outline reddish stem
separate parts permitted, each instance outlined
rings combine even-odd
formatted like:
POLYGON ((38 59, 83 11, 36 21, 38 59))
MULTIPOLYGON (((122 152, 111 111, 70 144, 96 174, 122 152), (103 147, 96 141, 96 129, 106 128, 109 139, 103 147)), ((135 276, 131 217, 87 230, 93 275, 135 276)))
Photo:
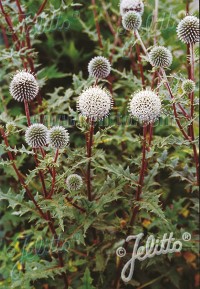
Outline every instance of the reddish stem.
POLYGON ((98 19, 96 8, 96 4, 95 0, 91 0, 91 1, 93 8, 94 19, 95 21, 96 29, 98 37, 98 40, 100 48, 103 48, 103 46, 101 37, 101 33, 99 24, 98 19))
POLYGON ((56 180, 56 170, 55 165, 57 161, 59 154, 59 149, 57 149, 55 155, 54 160, 54 164, 52 172, 52 187, 50 192, 48 196, 46 197, 49 199, 51 199, 54 193, 55 184, 56 180))
POLYGON ((174 97, 170 86, 164 70, 165 69, 161 69, 161 71, 165 81, 165 85, 168 90, 170 95, 173 102, 172 105, 173 105, 173 109, 176 122, 181 132, 186 140, 191 141, 190 137, 187 134, 183 128, 180 122, 179 117, 177 112, 175 103, 174 101, 174 97))
MULTIPOLYGON (((194 130, 194 120, 193 122, 194 116, 194 93, 193 91, 190 95, 191 107, 191 121, 190 128, 192 141, 196 140, 195 139, 194 130)), ((190 47, 190 62, 191 60, 190 72, 191 80, 195 82, 195 75, 194 68, 195 62, 194 64, 195 59, 194 54, 194 44, 191 44, 190 47)), ((193 142, 192 146, 193 148, 194 158, 196 169, 197 185, 199 185, 199 158, 196 146, 193 142)))
MULTIPOLYGON (((145 88, 145 81, 143 67, 141 59, 141 54, 140 56, 141 50, 140 52, 140 47, 136 42, 136 50, 138 61, 140 72, 142 83, 143 88, 145 88)), ((135 36, 136 38, 136 35, 135 36)))
MULTIPOLYGON (((44 175, 42 171, 43 170, 39 170, 39 176, 42 184, 43 194, 45 198, 47 195, 47 193, 44 179, 44 175)), ((33 149, 34 153, 34 157, 37 168, 39 165, 39 163, 37 154, 37 150, 35 149, 33 149)))
POLYGON ((71 205, 79 210, 84 213, 86 212, 86 210, 78 205, 74 202, 73 202, 71 198, 67 197, 65 197, 66 199, 71 205))
POLYGON ((1 25, 1 28, 4 41, 6 49, 7 48, 9 48, 9 43, 5 28, 3 27, 5 26, 1 25))
POLYGON ((27 120, 27 123, 29 127, 31 125, 30 114, 28 102, 25 100, 24 99, 24 104, 25 112, 27 120))
POLYGON ((87 184, 88 200, 91 201, 92 201, 91 184, 91 164, 92 148, 93 143, 94 127, 94 122, 93 120, 89 120, 90 126, 87 142, 87 155, 88 159, 87 176, 87 184))
MULTIPOLYGON (((12 165, 19 180, 22 186, 25 190, 29 198, 34 204, 36 208, 40 214, 43 219, 47 220, 46 216, 45 215, 35 200, 31 192, 25 183, 22 177, 20 172, 16 166, 13 154, 11 153, 13 152, 8 151, 7 153, 12 165)), ((0 131, 5 143, 6 147, 9 147, 9 145, 7 137, 3 129, 4 128, 0 128, 0 131)))

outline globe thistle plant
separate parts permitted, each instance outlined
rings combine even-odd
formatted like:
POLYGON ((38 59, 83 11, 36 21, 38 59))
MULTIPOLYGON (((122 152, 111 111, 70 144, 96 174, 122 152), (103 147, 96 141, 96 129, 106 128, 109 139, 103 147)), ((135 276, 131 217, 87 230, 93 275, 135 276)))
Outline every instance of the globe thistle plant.
POLYGON ((66 180, 67 189, 70 191, 75 191, 79 190, 82 187, 83 183, 81 176, 80 176, 76 174, 72 174, 68 176, 66 180))
POLYGON ((110 93, 105 89, 103 89, 97 86, 93 87, 91 87, 82 92, 78 99, 77 106, 78 111, 84 116, 91 120, 96 121, 100 120, 107 116, 108 116, 109 113, 113 105, 112 97, 110 93))
POLYGON ((121 16, 125 16, 123 15, 130 11, 134 11, 142 15, 144 11, 144 6, 143 1, 139 0, 121 0, 120 3, 120 12, 121 16))
POLYGON ((55 149, 62 149, 66 147, 68 145, 69 141, 69 134, 67 130, 64 127, 60 126, 55 126, 48 130, 47 137, 47 141, 50 147, 54 148, 55 149))
POLYGON ((94 57, 89 63, 88 67, 89 75, 98 79, 105 78, 110 74, 111 69, 111 65, 109 61, 104 57, 100 56, 96 56, 98 57, 94 57))
POLYGON ((132 100, 131 98, 129 110, 130 114, 141 122, 144 123, 152 123, 157 120, 161 113, 161 101, 158 95, 156 95, 153 91, 149 90, 144 90, 136 93, 132 95, 132 100))
POLYGON ((25 136, 25 140, 27 144, 33 148, 39 148, 45 146, 47 143, 47 133, 48 129, 42 124, 34 124, 30 126, 29 126, 26 131, 25 136))
POLYGON ((18 101, 19 102, 23 102, 24 100, 28 101, 32 101, 37 95, 39 91, 39 86, 34 76, 34 75, 29 72, 25 71, 18 71, 14 76, 10 84, 10 93, 14 99, 18 101))
POLYGON ((184 92, 185 93, 190 93, 194 92, 195 88, 195 82, 189 79, 185 80, 184 80, 182 84, 182 89, 184 92))
POLYGON ((156 46, 150 51, 149 56, 150 62, 152 66, 158 67, 162 67, 164 68, 168 67, 172 64, 172 60, 173 58, 171 52, 166 48, 162 46, 156 46))
POLYGON ((181 41, 187 44, 199 42, 199 32, 200 31, 199 26, 199 20, 197 17, 193 16, 187 16, 181 20, 177 27, 177 31, 178 37, 181 41))
POLYGON ((130 11, 126 13, 122 18, 122 24, 125 30, 131 31, 138 30, 140 27, 142 23, 141 15, 138 13, 134 11, 130 11))

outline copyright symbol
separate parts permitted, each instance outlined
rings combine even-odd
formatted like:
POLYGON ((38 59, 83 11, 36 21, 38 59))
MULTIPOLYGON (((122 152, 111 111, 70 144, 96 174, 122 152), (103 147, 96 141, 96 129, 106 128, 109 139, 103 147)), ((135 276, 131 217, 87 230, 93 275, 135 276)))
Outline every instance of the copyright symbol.
POLYGON ((190 233, 186 232, 184 234, 183 232, 182 239, 184 241, 190 241, 191 239, 192 238, 190 233))
POLYGON ((120 257, 120 258, 125 256, 126 255, 126 251, 123 247, 119 247, 116 251, 117 256, 120 257))

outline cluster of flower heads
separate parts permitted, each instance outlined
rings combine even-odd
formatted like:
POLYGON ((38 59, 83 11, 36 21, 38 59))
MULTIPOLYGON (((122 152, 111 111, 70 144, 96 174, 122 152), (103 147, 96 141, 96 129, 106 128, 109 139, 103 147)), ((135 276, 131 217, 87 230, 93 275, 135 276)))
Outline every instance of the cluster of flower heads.
POLYGON ((66 147, 68 145, 69 141, 69 134, 67 130, 64 127, 60 126, 55 126, 48 130, 48 128, 42 124, 38 123, 37 124, 33 124, 27 128, 26 132, 25 133, 25 140, 29 146, 30 145, 33 148, 39 148, 48 145, 52 148, 57 149, 62 149, 66 147))
POLYGON ((76 191, 80 189, 82 187, 83 183, 81 176, 80 176, 77 174, 72 174, 68 176, 66 180, 66 185, 68 190, 71 191, 76 191))
POLYGON ((110 92, 105 89, 101 88, 98 86, 92 86, 94 87, 90 87, 82 92, 82 93, 79 97, 77 103, 77 108, 80 113, 87 118, 93 121, 96 121, 101 120, 107 116, 112 108, 113 104, 112 96, 111 96, 110 92))
POLYGON ((17 71, 17 72, 14 76, 10 84, 10 94, 11 94, 13 98, 19 102, 28 101, 32 101, 37 95, 39 91, 39 86, 33 74, 27 71, 17 71))
POLYGON ((131 116, 135 118, 141 122, 142 123, 152 123, 156 121, 157 120, 161 113, 161 101, 159 96, 154 92, 150 90, 142 90, 132 95, 132 98, 130 102, 129 109, 131 116))
POLYGON ((138 30, 140 27, 142 23, 142 20, 141 15, 143 14, 144 10, 144 5, 142 0, 121 0, 120 5, 120 13, 122 17, 122 24, 125 30, 132 31, 138 30))

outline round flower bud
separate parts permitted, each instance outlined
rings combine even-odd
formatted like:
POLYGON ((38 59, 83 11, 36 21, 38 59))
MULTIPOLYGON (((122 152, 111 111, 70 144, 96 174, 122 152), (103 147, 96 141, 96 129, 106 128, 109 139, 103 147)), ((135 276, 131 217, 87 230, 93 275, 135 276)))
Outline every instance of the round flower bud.
POLYGON ((69 141, 69 134, 67 130, 64 127, 60 126, 54 126, 48 131, 47 136, 47 141, 50 146, 51 147, 55 149, 61 149, 65 148, 68 145, 69 141))
POLYGON ((19 102, 23 102, 24 100, 29 101, 33 100, 37 95, 39 91, 39 86, 33 74, 30 73, 25 71, 18 71, 14 76, 10 84, 10 94, 11 94, 13 98, 19 102))
POLYGON ((186 93, 190 93, 194 92, 195 88, 195 82, 189 79, 185 80, 184 80, 182 84, 182 90, 186 93))
POLYGON ((112 97, 110 93, 105 89, 103 89, 97 86, 93 87, 91 87, 82 92, 78 99, 77 106, 78 111, 80 111, 82 115, 94 121, 100 120, 107 116, 109 113, 113 105, 112 97))
POLYGON ((141 15, 138 13, 134 11, 130 11, 126 13, 122 18, 122 24, 124 28, 125 29, 130 31, 137 30, 139 29, 142 23, 141 15))
POLYGON ((122 16, 128 12, 130 11, 134 11, 142 15, 144 11, 144 5, 142 0, 121 0, 120 5, 120 12, 121 16, 122 16))
POLYGON ((47 133, 48 129, 42 124, 34 124, 30 126, 29 126, 26 131, 25 136, 25 140, 27 144, 33 148, 37 148, 45 146, 47 143, 47 133))
POLYGON ((67 189, 70 191, 76 191, 80 189, 83 184, 83 182, 81 176, 80 176, 76 174, 72 174, 68 176, 66 180, 67 189))
POLYGON ((150 62, 152 66, 161 67, 165 67, 163 68, 169 67, 172 63, 172 55, 170 51, 166 48, 162 46, 155 46, 150 52, 149 54, 150 62))
POLYGON ((195 43, 199 41, 199 20, 197 17, 193 16, 187 16, 181 20, 177 27, 177 31, 178 37, 181 41, 187 44, 191 43, 195 43))
POLYGON ((110 73, 111 69, 111 65, 109 61, 104 57, 100 56, 96 56, 98 57, 94 57, 89 63, 88 67, 89 75, 98 79, 102 78, 106 78, 110 73))
POLYGON ((133 96, 132 94, 132 98, 130 102, 130 106, 129 110, 131 115, 143 123, 151 123, 153 122, 160 116, 161 112, 161 102, 159 96, 154 93, 153 91, 149 90, 145 90, 137 92, 133 96))

